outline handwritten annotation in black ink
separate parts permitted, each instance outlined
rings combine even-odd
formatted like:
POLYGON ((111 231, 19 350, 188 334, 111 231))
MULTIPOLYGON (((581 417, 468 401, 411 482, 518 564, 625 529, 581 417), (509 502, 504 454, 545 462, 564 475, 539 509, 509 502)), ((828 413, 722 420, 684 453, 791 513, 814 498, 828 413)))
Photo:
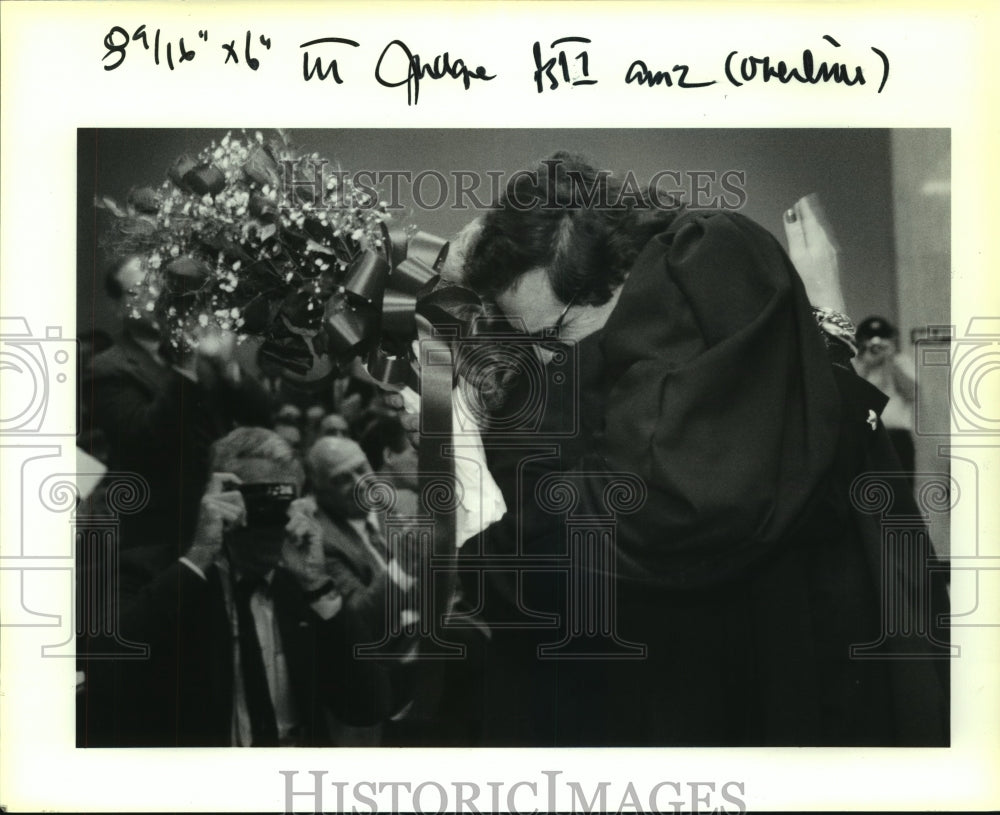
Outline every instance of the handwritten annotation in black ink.
POLYGON ((378 60, 375 70, 375 79, 384 87, 394 87, 407 86, 407 105, 416 105, 419 100, 420 82, 424 78, 435 80, 446 78, 461 79, 465 90, 469 90, 473 80, 490 81, 497 76, 487 74, 484 66, 480 65, 471 70, 461 58, 453 59, 447 51, 442 54, 434 56, 430 62, 424 62, 418 54, 413 54, 405 43, 399 40, 392 40, 383 50, 378 60), (406 62, 405 75, 398 79, 401 72, 391 70, 386 63, 388 57, 394 56, 403 56, 406 62))
MULTIPOLYGON (((791 62, 774 54, 733 49, 715 69, 646 54, 631 60, 622 78, 625 85, 650 88, 703 89, 725 82, 734 88, 763 84, 836 85, 848 88, 866 86, 870 77, 879 77, 876 93, 882 93, 890 74, 888 54, 873 45, 863 52, 867 60, 845 59, 845 52, 824 53, 825 49, 843 48, 831 34, 824 34, 821 45, 804 48, 791 62)), ((426 60, 403 41, 395 38, 383 48, 374 67, 374 81, 386 88, 405 88, 407 106, 418 105, 424 81, 457 80, 466 92, 498 77, 484 66, 446 50, 426 60)), ((555 38, 546 46, 535 40, 530 49, 533 66, 532 80, 537 94, 597 85, 600 53, 589 37, 574 35, 555 38), (591 51, 597 51, 598 59, 591 59, 591 51)), ((113 26, 104 37, 104 70, 113 71, 125 63, 127 54, 141 48, 157 66, 164 64, 172 71, 181 64, 192 62, 199 53, 182 38, 172 39, 141 25, 131 33, 121 26, 113 26)), ((343 84, 346 80, 341 66, 362 43, 345 37, 323 36, 300 44, 302 80, 343 84)), ((216 46, 224 64, 244 65, 256 72, 261 66, 260 56, 272 50, 270 37, 247 30, 241 38, 210 40, 209 31, 203 28, 187 41, 216 46)))
MULTIPOLYGON (((145 52, 152 52, 154 65, 165 64, 172 72, 178 65, 195 60, 196 50, 185 46, 185 37, 180 37, 176 46, 176 62, 174 42, 163 37, 158 27, 151 35, 145 24, 137 27, 131 35, 121 26, 113 26, 105 36, 103 42, 106 51, 102 58, 103 63, 114 57, 115 61, 103 65, 105 71, 115 70, 124 63, 129 48, 132 43, 139 43, 145 52)), ((237 39, 219 42, 219 51, 225 55, 224 64, 240 64, 242 59, 243 64, 256 72, 260 66, 260 60, 253 55, 252 51, 262 52, 271 48, 271 39, 263 35, 254 39, 251 31, 246 30, 241 49, 237 44, 237 39)), ((197 31, 197 38, 208 44, 210 35, 206 28, 197 31)))

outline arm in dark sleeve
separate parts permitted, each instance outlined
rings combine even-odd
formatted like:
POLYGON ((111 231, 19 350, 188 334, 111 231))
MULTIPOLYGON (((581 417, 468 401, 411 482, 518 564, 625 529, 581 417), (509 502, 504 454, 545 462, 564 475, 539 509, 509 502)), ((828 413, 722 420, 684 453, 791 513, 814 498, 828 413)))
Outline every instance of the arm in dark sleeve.
POLYGON ((164 377, 164 386, 157 391, 150 391, 132 379, 130 375, 109 362, 99 358, 95 361, 93 374, 84 383, 84 397, 91 401, 93 422, 120 446, 137 447, 159 444, 167 431, 181 425, 189 409, 193 412, 198 400, 198 385, 172 370, 164 377))
POLYGON ((370 626, 361 616, 355 613, 346 604, 334 616, 324 619, 312 611, 316 635, 316 648, 319 691, 330 710, 344 723, 357 726, 376 724, 384 720, 392 711, 392 691, 387 667, 378 659, 360 658, 354 653, 356 646, 372 643, 370 626))
POLYGON ((604 433, 589 460, 581 463, 585 488, 597 510, 608 512, 606 488, 617 472, 642 483, 643 499, 638 507, 617 513, 620 568, 629 577, 682 587, 717 580, 757 561, 787 534, 823 480, 834 458, 842 410, 829 359, 799 276, 779 243, 762 228, 738 214, 711 213, 682 215, 668 232, 654 238, 637 260, 603 332, 602 349, 610 379, 604 433))
POLYGON ((179 561, 175 561, 124 602, 121 613, 121 623, 123 634, 129 639, 139 642, 156 642, 159 647, 168 647, 171 641, 177 639, 179 633, 205 624, 204 615, 210 596, 210 588, 207 580, 179 561))
POLYGON ((343 558, 334 550, 327 550, 326 570, 343 599, 345 607, 358 627, 359 634, 363 634, 372 642, 381 640, 387 630, 388 593, 390 586, 388 574, 385 570, 378 571, 369 584, 365 584, 343 558))
POLYGON ((182 564, 175 563, 160 571, 145 587, 123 603, 117 621, 116 635, 134 648, 142 647, 148 650, 144 656, 134 652, 115 659, 91 661, 87 666, 86 713, 80 741, 91 746, 170 746, 198 741, 187 726, 192 717, 211 715, 226 716, 228 711, 209 711, 185 694, 193 675, 200 693, 212 685, 213 669, 206 663, 205 634, 216 619, 211 614, 211 591, 207 582, 182 564))

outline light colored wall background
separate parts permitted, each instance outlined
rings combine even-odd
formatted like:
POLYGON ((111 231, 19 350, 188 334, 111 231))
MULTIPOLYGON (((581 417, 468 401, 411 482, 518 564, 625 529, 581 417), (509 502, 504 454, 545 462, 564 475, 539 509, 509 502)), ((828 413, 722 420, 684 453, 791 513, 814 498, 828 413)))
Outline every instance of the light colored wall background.
MULTIPOLYGON (((842 248, 841 264, 849 312, 857 319, 875 311, 895 320, 898 316, 893 231, 891 132, 885 129, 595 130, 302 130, 291 134, 304 153, 317 152, 347 170, 435 170, 447 175, 454 170, 515 172, 561 149, 582 153, 598 165, 621 173, 631 169, 640 180, 662 170, 724 172, 731 169, 745 173, 747 200, 741 211, 767 228, 784 242, 781 214, 800 197, 817 192, 842 248)), ((103 260, 95 250, 95 238, 103 223, 91 204, 95 192, 123 199, 132 185, 158 184, 175 158, 184 151, 195 152, 226 133, 222 130, 154 129, 79 131, 79 237, 78 312, 81 330, 91 323, 111 331, 116 326, 102 294, 103 260)), ((421 228, 448 237, 475 214, 447 208, 429 211, 416 208, 407 219, 421 228)), ((436 192, 433 181, 424 190, 431 199, 436 192)))
MULTIPOLYGON (((921 333, 930 327, 950 325, 951 229, 951 143, 949 130, 896 130, 891 133, 892 182, 895 234, 897 297, 902 346, 911 356, 917 383, 917 401, 918 429, 941 429, 950 427, 948 386, 940 368, 933 369, 921 364, 927 353, 939 354, 947 352, 949 343, 920 339, 915 347, 911 341, 911 332, 921 333)), ((950 474, 950 460, 938 449, 949 440, 946 435, 919 433, 914 434, 917 473, 917 490, 937 473, 950 474)), ((946 555, 951 551, 949 518, 931 514, 931 538, 940 553, 946 555)))

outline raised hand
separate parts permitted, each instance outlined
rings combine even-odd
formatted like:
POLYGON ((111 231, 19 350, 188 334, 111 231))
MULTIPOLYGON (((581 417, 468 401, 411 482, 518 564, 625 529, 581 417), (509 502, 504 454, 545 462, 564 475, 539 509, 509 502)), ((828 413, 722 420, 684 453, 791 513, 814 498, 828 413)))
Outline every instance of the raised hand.
POLYGON ((800 199, 784 214, 783 220, 788 246, 789 255, 804 284, 808 298, 813 306, 844 312, 845 306, 840 280, 839 249, 817 195, 811 194, 800 199))
POLYGON ((238 526, 245 525, 246 519, 245 507, 241 493, 237 490, 226 488, 242 483, 236 475, 229 473, 213 473, 201 501, 193 542, 185 557, 204 571, 211 564, 221 549, 225 531, 238 526))
POLYGON ((315 518, 316 505, 312 498, 302 498, 291 503, 288 513, 289 520, 285 528, 285 539, 282 552, 282 562, 285 568, 292 573, 303 590, 308 592, 318 588, 327 581, 326 562, 323 546, 323 535, 322 530, 315 518))

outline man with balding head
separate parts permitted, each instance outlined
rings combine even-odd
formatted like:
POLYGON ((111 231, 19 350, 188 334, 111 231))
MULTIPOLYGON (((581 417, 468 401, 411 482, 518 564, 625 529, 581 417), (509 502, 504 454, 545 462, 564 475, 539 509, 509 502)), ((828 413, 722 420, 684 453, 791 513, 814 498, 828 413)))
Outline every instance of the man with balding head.
POLYGON ((412 578, 406 575, 387 548, 378 516, 362 505, 357 494, 358 482, 372 474, 371 463, 358 443, 348 438, 329 436, 316 440, 306 458, 309 479, 318 508, 318 519, 323 529, 328 562, 345 567, 330 573, 348 602, 362 602, 360 594, 372 600, 379 582, 387 577, 406 590, 412 585, 412 578))
MULTIPOLYGON (((377 515, 361 504, 356 493, 359 482, 372 473, 371 465, 361 447, 352 439, 326 435, 315 442, 306 456, 307 472, 317 507, 316 519, 322 528, 327 571, 351 613, 366 621, 367 630, 388 633, 390 626, 388 617, 389 593, 395 591, 404 594, 414 587, 415 580, 405 573, 388 550, 377 515)), ((377 730, 340 727, 336 743, 343 746, 376 745, 381 735, 377 730)), ((404 598, 395 608, 403 607, 402 619, 393 621, 392 628, 399 630, 400 624, 416 621, 411 611, 406 611, 414 605, 404 598)))

